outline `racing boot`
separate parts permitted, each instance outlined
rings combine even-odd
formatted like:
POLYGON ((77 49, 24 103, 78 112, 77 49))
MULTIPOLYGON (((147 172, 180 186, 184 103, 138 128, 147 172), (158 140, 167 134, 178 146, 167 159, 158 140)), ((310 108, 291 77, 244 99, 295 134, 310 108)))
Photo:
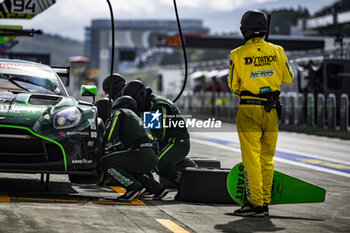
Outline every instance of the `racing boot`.
POLYGON ((163 188, 162 189, 158 194, 154 195, 153 195, 152 199, 155 200, 160 200, 165 197, 168 193, 169 191, 167 189, 163 188))
POLYGON ((246 204, 245 204, 239 209, 234 211, 234 215, 241 216, 247 216, 260 217, 264 217, 265 215, 264 210, 262 206, 256 206, 250 203, 246 204))
POLYGON ((131 201, 135 199, 137 197, 143 194, 146 190, 146 189, 141 186, 137 189, 133 190, 127 190, 123 195, 118 198, 119 201, 131 201))
POLYGON ((265 216, 269 216, 269 211, 268 204, 266 203, 263 204, 263 209, 265 216))

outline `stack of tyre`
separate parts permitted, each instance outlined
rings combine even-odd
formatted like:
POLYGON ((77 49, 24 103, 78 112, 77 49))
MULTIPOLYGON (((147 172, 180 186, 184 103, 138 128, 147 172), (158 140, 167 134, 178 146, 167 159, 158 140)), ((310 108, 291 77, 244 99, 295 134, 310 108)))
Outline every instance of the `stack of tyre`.
MULTIPOLYGON (((189 167, 182 170, 180 185, 178 189, 177 200, 192 202, 230 204, 234 203, 227 190, 226 186, 226 182, 230 169, 221 168, 221 164, 220 161, 214 158, 194 157, 189 157, 197 163, 198 167, 189 167)), ((160 178, 160 183, 164 186, 168 188, 175 188, 165 179, 160 178)))

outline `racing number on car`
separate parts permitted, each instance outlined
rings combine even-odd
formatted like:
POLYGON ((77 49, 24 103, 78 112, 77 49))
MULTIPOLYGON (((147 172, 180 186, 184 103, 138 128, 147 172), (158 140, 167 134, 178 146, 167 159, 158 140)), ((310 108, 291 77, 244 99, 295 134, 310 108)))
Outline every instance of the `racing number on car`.
POLYGON ((32 10, 32 13, 36 12, 35 11, 36 4, 31 1, 33 0, 14 0, 13 5, 13 12, 22 12, 26 10, 32 10))

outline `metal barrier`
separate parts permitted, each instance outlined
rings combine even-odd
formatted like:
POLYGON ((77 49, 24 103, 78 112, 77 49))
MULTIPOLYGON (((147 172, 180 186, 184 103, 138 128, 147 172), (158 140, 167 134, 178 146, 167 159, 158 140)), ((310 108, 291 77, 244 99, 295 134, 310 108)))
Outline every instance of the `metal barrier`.
POLYGON ((320 93, 317 96, 317 126, 320 128, 325 128, 326 121, 325 118, 325 102, 325 98, 324 94, 320 93))
POLYGON ((287 124, 290 125, 294 125, 296 120, 296 116, 295 118, 296 112, 296 105, 297 99, 295 95, 297 93, 288 93, 287 96, 287 103, 286 107, 287 117, 287 124))
POLYGON ((313 94, 309 93, 308 95, 307 93, 307 114, 307 125, 313 127, 315 124, 315 99, 313 94))
MULTIPOLYGON (((327 99, 324 94, 318 94, 315 99, 314 94, 309 93, 305 95, 301 93, 290 92, 288 93, 282 93, 280 98, 283 108, 280 123, 281 126, 287 126, 293 130, 294 129, 307 128, 309 131, 322 130, 330 132, 349 132, 349 99, 347 94, 342 94, 338 97, 334 94, 328 94, 327 99)), ((182 109, 183 113, 189 114, 193 116, 206 116, 226 120, 232 122, 236 122, 236 114, 239 103, 239 98, 231 93, 195 92, 190 91, 184 93, 183 97, 179 99, 178 106, 182 109)))
POLYGON ((286 115, 287 103, 287 98, 285 94, 283 92, 280 96, 280 101, 283 107, 281 115, 280 123, 282 124, 286 124, 287 114, 286 115))
POLYGON ((305 96, 303 94, 299 93, 297 93, 297 99, 296 112, 297 122, 296 122, 298 126, 305 124, 305 96))
POLYGON ((328 95, 327 104, 327 115, 328 129, 331 130, 335 130, 336 128, 336 98, 335 94, 332 93, 328 95))
POLYGON ((348 131, 349 121, 349 99, 347 94, 343 94, 341 95, 340 104, 340 127, 341 131, 348 131))

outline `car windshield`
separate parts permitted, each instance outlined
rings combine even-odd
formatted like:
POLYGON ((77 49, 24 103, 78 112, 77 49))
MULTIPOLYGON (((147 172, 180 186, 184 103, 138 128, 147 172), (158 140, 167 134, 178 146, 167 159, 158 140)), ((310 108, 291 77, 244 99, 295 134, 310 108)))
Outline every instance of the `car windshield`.
POLYGON ((65 90, 56 73, 46 67, 35 66, 31 66, 26 64, 18 64, 10 64, 13 66, 5 66, 2 64, 0 64, 0 90, 4 90, 14 92, 28 92, 50 94, 65 95, 65 90))

